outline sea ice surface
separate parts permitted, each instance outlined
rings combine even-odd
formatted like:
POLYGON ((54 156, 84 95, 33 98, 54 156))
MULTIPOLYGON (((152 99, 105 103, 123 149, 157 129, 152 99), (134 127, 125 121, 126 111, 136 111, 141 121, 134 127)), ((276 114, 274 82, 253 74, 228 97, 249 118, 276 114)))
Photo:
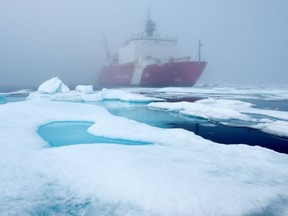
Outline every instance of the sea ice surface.
POLYGON ((75 91, 70 91, 69 87, 68 87, 57 77, 55 77, 46 81, 41 84, 36 92, 31 92, 27 98, 28 100, 42 98, 57 101, 61 101, 84 102, 88 102, 108 100, 117 100, 129 102, 140 102, 145 103, 155 101, 163 101, 163 99, 150 97, 125 91, 113 89, 103 89, 94 93, 92 85, 77 85, 75 91))
POLYGON ((27 99, 37 99, 41 98, 48 99, 56 101, 60 101, 89 102, 97 101, 110 100, 117 100, 129 102, 138 102, 145 103, 155 101, 163 101, 165 100, 159 98, 149 97, 134 93, 132 93, 120 90, 110 89, 102 89, 101 91, 91 92, 85 88, 81 87, 81 90, 73 91, 61 92, 57 92, 49 94, 45 93, 39 91, 30 93, 27 99))
POLYGON ((254 104, 239 100, 246 98, 282 99, 288 92, 284 89, 262 89, 222 87, 171 88, 153 89, 104 89, 100 91, 71 90, 57 78, 53 78, 39 86, 38 91, 30 94, 27 101, 14 103, 0 104, 0 170, 0 212, 4 215, 121 215, 161 215, 222 216, 263 215, 286 216, 288 211, 288 156, 258 146, 236 145, 224 145, 212 142, 183 129, 169 129, 155 127, 122 117, 116 117, 100 106, 73 102, 88 101, 119 101, 149 103, 150 108, 179 113, 184 116, 195 116, 233 125, 233 121, 243 122, 250 126, 269 133, 287 136, 287 112, 257 108, 254 104), (88 131, 91 135, 115 139, 152 143, 151 145, 124 145, 99 143, 52 147, 36 133, 39 127, 54 122, 93 122, 88 131), (145 91, 150 93, 175 95, 194 96, 206 98, 193 103, 185 102, 169 103, 157 97, 148 97, 142 94, 145 91), (210 94, 211 98, 206 97, 210 94))
POLYGON ((230 98, 251 99, 257 99, 267 100, 271 99, 276 100, 288 98, 288 91, 284 88, 256 88, 232 87, 218 86, 213 88, 211 87, 173 88, 147 89, 142 88, 122 89, 104 89, 94 92, 92 86, 88 86, 80 85, 76 87, 76 91, 69 91, 69 89, 59 78, 55 77, 45 82, 40 85, 37 92, 32 92, 26 99, 31 99, 42 98, 57 101, 92 102, 107 100, 116 100, 128 102, 137 102, 144 103, 155 102, 148 105, 149 108, 157 109, 175 112, 185 116, 194 116, 215 121, 227 125, 238 126, 240 121, 242 121, 241 126, 249 127, 261 130, 261 131, 283 137, 288 137, 288 128, 285 122, 288 121, 288 112, 284 111, 262 109, 256 108, 254 104, 230 98), (205 97, 209 96, 209 98, 204 98, 193 103, 183 101, 174 103, 165 101, 159 97, 149 97, 142 94, 144 91, 150 95, 153 92, 171 95, 175 95, 205 97), (280 123, 277 121, 284 122, 280 123))
POLYGON ((183 88, 174 87, 170 87, 155 89, 153 90, 159 93, 171 95, 186 95, 206 98, 207 97, 219 98, 220 97, 223 99, 250 99, 273 100, 287 100, 288 96, 288 89, 284 87, 258 87, 252 86, 254 87, 231 86, 224 86, 219 85, 215 86, 198 86, 183 88))
POLYGON ((253 127, 256 128, 268 133, 284 137, 288 137, 288 122, 286 121, 276 121, 278 120, 270 122, 262 123, 259 124, 257 125, 253 127))
POLYGON ((151 126, 121 117, 114 116, 101 107, 94 105, 53 101, 42 98, 21 102, 4 104, 0 106, 0 166, 1 170, 0 181, 0 212, 4 215, 169 215, 218 216, 227 215, 271 215, 284 216, 288 209, 288 156, 263 148, 244 145, 221 145, 205 139, 182 129, 163 129, 151 126), (90 134, 113 138, 152 142, 154 145, 130 146, 111 144, 78 145, 52 148, 37 134, 37 130, 41 125, 58 121, 84 121, 95 122, 89 129, 90 134))
POLYGON ((237 100, 221 99, 217 99, 210 98, 206 99, 202 99, 192 103, 190 102, 157 102, 149 103, 148 107, 152 109, 159 109, 172 112, 176 112, 188 116, 195 116, 217 121, 226 125, 237 126, 238 121, 236 125, 232 120, 241 120, 242 122, 241 126, 252 127, 263 131, 272 134, 285 137, 288 137, 288 112, 283 111, 273 110, 257 109, 254 105, 250 103, 237 100))

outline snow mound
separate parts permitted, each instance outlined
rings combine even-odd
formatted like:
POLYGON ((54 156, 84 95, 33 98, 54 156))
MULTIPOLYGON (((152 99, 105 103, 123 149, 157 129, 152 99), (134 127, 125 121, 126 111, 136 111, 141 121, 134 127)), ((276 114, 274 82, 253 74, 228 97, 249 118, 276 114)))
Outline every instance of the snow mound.
POLYGON ((66 85, 57 77, 55 77, 42 83, 38 88, 38 92, 40 93, 49 94, 53 94, 57 92, 65 93, 66 92, 70 91, 70 90, 67 85, 66 85))

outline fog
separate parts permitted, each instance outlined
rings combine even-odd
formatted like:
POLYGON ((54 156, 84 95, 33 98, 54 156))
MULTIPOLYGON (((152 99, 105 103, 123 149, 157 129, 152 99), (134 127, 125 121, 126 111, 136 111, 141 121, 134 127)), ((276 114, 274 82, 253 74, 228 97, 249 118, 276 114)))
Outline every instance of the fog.
POLYGON ((131 34, 143 29, 143 22, 147 14, 147 7, 151 7, 151 18, 157 22, 157 32, 170 33, 176 36, 180 47, 184 55, 196 56, 198 40, 200 39, 204 45, 202 49, 202 54, 208 64, 198 83, 209 84, 255 85, 262 86, 280 86, 287 85, 288 79, 288 32, 287 28, 288 12, 288 0, 237 0, 233 1, 225 0, 182 0, 174 1, 160 0, 156 1, 142 0, 138 1, 128 0, 108 0, 104 1, 90 0, 0 0, 0 89, 15 88, 31 88, 37 86, 44 81, 58 75, 67 85, 84 84, 96 84, 97 73, 107 63, 102 33, 105 33, 110 51, 116 51, 131 34))

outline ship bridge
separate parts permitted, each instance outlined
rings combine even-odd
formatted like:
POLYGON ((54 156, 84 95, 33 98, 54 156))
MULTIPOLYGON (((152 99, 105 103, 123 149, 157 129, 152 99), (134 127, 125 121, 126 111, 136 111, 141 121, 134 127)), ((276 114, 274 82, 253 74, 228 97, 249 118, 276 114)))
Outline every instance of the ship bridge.
POLYGON ((158 60, 165 59, 175 58, 179 57, 179 54, 177 44, 177 40, 175 37, 167 35, 161 36, 155 32, 156 30, 156 24, 150 17, 150 11, 149 9, 147 18, 145 21, 145 32, 137 33, 131 36, 124 46, 119 49, 119 64, 131 63, 138 59, 160 59, 158 60))

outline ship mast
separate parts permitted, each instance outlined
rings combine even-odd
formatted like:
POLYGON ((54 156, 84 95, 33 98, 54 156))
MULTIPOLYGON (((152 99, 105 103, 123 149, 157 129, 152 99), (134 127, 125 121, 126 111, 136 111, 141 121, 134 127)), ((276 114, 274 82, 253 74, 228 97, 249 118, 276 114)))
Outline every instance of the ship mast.
POLYGON ((153 32, 157 29, 155 29, 156 24, 155 22, 151 20, 150 15, 150 7, 148 7, 148 11, 147 20, 145 22, 145 28, 146 36, 151 37, 153 36, 153 32))
POLYGON ((102 35, 104 43, 106 53, 106 57, 108 62, 110 61, 110 54, 107 43, 106 37, 104 33, 102 33, 102 35))
POLYGON ((199 38, 198 50, 198 54, 199 58, 198 60, 200 63, 201 59, 201 49, 202 43, 201 45, 201 41, 199 38))

